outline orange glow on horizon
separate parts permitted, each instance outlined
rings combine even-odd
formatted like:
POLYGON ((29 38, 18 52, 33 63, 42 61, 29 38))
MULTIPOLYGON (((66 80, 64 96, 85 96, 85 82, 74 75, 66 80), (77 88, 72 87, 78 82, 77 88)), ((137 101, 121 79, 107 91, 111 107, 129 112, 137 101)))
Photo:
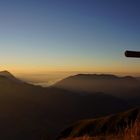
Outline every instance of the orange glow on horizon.
POLYGON ((138 69, 137 69, 133 67, 126 66, 116 65, 116 67, 106 67, 102 66, 90 67, 86 66, 88 67, 75 67, 77 66, 73 67, 72 66, 70 67, 42 67, 30 66, 26 67, 16 66, 9 66, 1 67, 0 71, 5 70, 7 70, 12 73, 15 74, 39 74, 44 73, 42 74, 48 73, 59 72, 64 73, 68 72, 66 73, 107 73, 112 74, 129 75, 136 75, 140 76, 140 68, 138 69))

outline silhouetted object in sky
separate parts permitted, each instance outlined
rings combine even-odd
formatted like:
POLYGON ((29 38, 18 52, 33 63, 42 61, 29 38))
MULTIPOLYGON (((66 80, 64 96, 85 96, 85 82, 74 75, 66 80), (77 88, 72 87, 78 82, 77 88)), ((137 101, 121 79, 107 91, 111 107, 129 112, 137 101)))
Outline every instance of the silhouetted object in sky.
POLYGON ((129 57, 140 58, 140 52, 132 51, 126 51, 125 54, 126 57, 129 57))

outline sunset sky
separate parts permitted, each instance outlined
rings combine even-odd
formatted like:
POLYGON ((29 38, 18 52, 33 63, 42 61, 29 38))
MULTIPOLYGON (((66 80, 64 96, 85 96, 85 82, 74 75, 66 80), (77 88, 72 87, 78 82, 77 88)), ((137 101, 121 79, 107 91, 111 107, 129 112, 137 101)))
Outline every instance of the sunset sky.
POLYGON ((91 72, 102 72, 125 73, 140 74, 140 59, 132 59, 124 57, 124 52, 126 49, 140 51, 140 0, 0 0, 0 69, 2 70, 6 69, 15 73, 37 73, 53 71, 68 71, 91 72))

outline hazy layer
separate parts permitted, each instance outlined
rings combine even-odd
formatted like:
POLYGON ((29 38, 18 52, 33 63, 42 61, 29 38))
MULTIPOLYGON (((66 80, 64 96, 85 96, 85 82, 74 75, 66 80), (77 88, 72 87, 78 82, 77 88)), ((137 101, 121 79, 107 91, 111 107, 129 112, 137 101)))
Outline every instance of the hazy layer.
MULTIPOLYGON (((34 74, 30 73, 15 73, 14 75, 22 80, 35 85, 39 85, 43 86, 47 87, 45 86, 50 86, 61 80, 66 78, 67 77, 74 75, 83 73, 84 74, 95 74, 95 73, 96 72, 45 72, 47 73, 43 72, 45 73, 32 73, 34 74)), ((135 74, 129 73, 110 73, 111 74, 119 75, 121 76, 125 76, 130 75, 136 77, 140 77, 140 74, 139 73, 135 74)), ((103 73, 97 72, 96 73, 96 74, 102 74, 103 73)), ((104 74, 108 74, 108 73, 104 73, 104 74)))
POLYGON ((51 72, 53 73, 49 73, 43 74, 44 73, 40 74, 16 74, 20 79, 29 83, 31 83, 35 85, 37 85, 46 86, 44 87, 52 85, 57 82, 71 75, 75 75, 77 73, 62 72, 64 73, 60 72, 51 72))

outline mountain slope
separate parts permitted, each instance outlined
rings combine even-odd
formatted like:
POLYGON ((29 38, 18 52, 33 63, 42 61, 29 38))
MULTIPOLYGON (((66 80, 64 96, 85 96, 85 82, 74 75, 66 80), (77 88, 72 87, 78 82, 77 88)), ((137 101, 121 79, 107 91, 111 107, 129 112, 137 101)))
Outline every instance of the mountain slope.
POLYGON ((9 72, 5 70, 6 71, 0 71, 0 76, 3 77, 4 77, 16 82, 22 82, 13 75, 9 72))
POLYGON ((130 107, 131 105, 119 98, 117 98, 111 95, 104 94, 104 93, 84 94, 79 93, 52 87, 50 88, 45 88, 38 86, 31 85, 26 83, 22 83, 16 82, 9 78, 5 76, 0 76, 0 121, 1 125, 0 126, 1 132, 0 139, 21 140, 38 140, 39 138, 52 140, 58 134, 61 129, 70 124, 80 119, 84 119, 96 117, 113 113, 118 112, 130 107))
POLYGON ((65 79, 61 81, 54 85, 56 87, 73 91, 79 92, 92 93, 97 92, 101 92, 113 95, 114 96, 123 98, 127 99, 140 97, 140 82, 135 78, 128 76, 124 77, 120 77, 113 75, 109 75, 103 74, 99 75, 95 74, 77 74, 79 75, 72 76, 65 79))
POLYGON ((119 139, 119 140, 123 139, 132 140, 130 139, 136 140, 140 139, 140 109, 138 108, 136 108, 125 112, 114 115, 108 116, 106 117, 89 120, 86 120, 80 121, 72 125, 63 131, 61 133, 59 137, 58 138, 59 140, 63 139, 63 140, 67 139, 72 140, 79 140, 85 137, 85 140, 87 137, 87 140, 91 138, 93 139, 91 140, 98 140, 102 139, 107 140, 112 139, 110 140, 115 140, 119 139))

